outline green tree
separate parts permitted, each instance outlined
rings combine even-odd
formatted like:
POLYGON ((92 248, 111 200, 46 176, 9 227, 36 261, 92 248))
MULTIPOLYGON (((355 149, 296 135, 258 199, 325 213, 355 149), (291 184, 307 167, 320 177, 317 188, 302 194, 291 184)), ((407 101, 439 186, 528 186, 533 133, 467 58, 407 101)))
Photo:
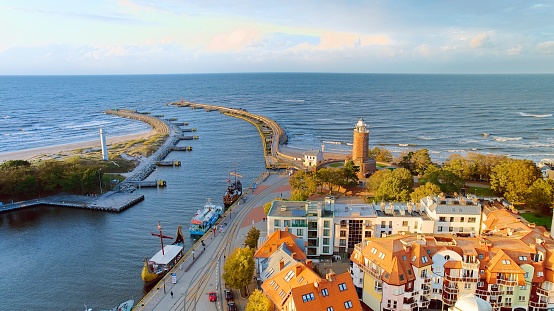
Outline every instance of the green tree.
POLYGON ((267 216, 273 204, 273 201, 268 201, 270 202, 265 203, 263 207, 264 208, 264 212, 267 216))
POLYGON ((223 269, 223 273, 222 277, 228 287, 235 289, 241 289, 246 287, 252 280, 254 273, 255 266, 254 259, 254 250, 248 247, 243 248, 236 248, 231 255, 227 257, 223 269))
POLYGON ((303 171, 299 171, 289 179, 289 183, 291 186, 291 200, 295 201, 299 198, 306 198, 313 194, 317 191, 317 183, 313 173, 303 171))
POLYGON ((315 176, 318 183, 320 185, 323 187, 327 186, 327 189, 332 190, 333 181, 332 174, 333 174, 332 169, 325 167, 322 168, 316 171, 315 176))
POLYGON ((465 182, 463 179, 454 173, 446 169, 439 169, 434 167, 430 167, 426 172, 420 179, 421 183, 426 183, 430 182, 439 186, 442 192, 449 193, 459 192, 462 187, 464 186, 465 182))
POLYGON ((245 246, 247 246, 254 250, 258 249, 257 248, 257 242, 260 236, 260 230, 253 226, 252 226, 250 230, 248 232, 244 242, 245 246))
POLYGON ((346 187, 355 185, 357 184, 359 180, 356 174, 360 171, 360 167, 355 165, 353 161, 348 161, 342 169, 341 168, 342 172, 343 181, 342 186, 346 187))
POLYGON ((426 197, 430 195, 437 195, 441 193, 441 190, 439 186, 433 183, 429 182, 428 182, 424 184, 414 189, 414 190, 410 195, 411 200, 416 203, 420 201, 421 199, 426 197))
POLYGON ((458 176, 464 180, 469 180, 474 179, 477 174, 477 164, 473 161, 466 158, 458 154, 450 155, 446 162, 444 163, 443 168, 448 171, 458 176))
POLYGON ((263 292, 257 289, 250 295, 248 302, 246 306, 245 311, 270 311, 271 307, 271 303, 269 299, 267 298, 263 292))
POLYGON ((369 192, 376 192, 383 181, 391 174, 392 174, 392 171, 388 169, 383 169, 385 170, 379 170, 377 171, 368 178, 367 184, 367 188, 369 192))
POLYGON ((396 201, 405 202, 410 199, 410 193, 412 192, 413 184, 413 178, 409 170, 404 168, 400 168, 393 171, 383 180, 375 194, 375 198, 378 200, 387 201, 396 201))
POLYGON ((418 174, 424 174, 426 170, 428 167, 433 165, 427 149, 426 148, 422 148, 412 153, 411 161, 413 164, 413 169, 412 173, 418 174))
POLYGON ((531 207, 538 208, 543 212, 548 213, 552 211, 550 211, 554 206, 554 180, 549 179, 545 180, 546 179, 539 178, 530 186, 525 196, 525 201, 526 205, 531 207))
POLYGON ((368 150, 368 156, 376 161, 390 163, 394 160, 390 151, 384 148, 375 147, 375 148, 368 150))
POLYGON ((509 201, 516 203, 524 202, 526 193, 531 186, 537 179, 542 178, 542 175, 535 163, 529 160, 511 159, 507 159, 492 169, 490 184, 491 184, 491 188, 496 194, 504 196, 509 201))

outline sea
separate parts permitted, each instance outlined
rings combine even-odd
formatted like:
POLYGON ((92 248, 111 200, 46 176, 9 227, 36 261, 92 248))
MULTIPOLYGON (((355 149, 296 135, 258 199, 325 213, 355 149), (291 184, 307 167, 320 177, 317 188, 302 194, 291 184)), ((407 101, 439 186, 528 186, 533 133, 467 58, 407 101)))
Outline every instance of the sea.
MULTIPOLYGON (((144 293, 140 276, 143 258, 151 258, 160 248, 159 239, 151 235, 161 222, 164 235, 173 235, 178 225, 183 225, 186 233, 192 216, 208 199, 219 204, 230 172, 237 169, 246 188, 265 170, 261 140, 256 128, 247 122, 212 111, 176 107, 168 104, 180 100, 244 109, 271 118, 280 124, 288 135, 288 145, 296 148, 348 152, 354 127, 361 117, 370 129, 369 146, 389 149, 394 155, 426 148, 435 162, 444 162, 450 155, 467 153, 500 154, 537 161, 554 157, 554 75, 454 75, 294 73, 238 73, 228 74, 82 76, 0 76, 0 153, 98 139, 100 127, 109 137, 148 131, 150 127, 137 121, 104 114, 107 109, 134 109, 184 121, 196 129, 200 140, 180 142, 193 147, 193 152, 171 152, 167 160, 181 160, 182 167, 160 167, 148 178, 166 180, 168 187, 160 189, 139 189, 146 196, 144 201, 120 214, 51 207, 38 207, 0 214, 0 310, 82 310, 86 307, 95 310, 112 307, 128 299, 140 300, 144 293)), ((189 237, 186 248, 195 242, 189 237)))

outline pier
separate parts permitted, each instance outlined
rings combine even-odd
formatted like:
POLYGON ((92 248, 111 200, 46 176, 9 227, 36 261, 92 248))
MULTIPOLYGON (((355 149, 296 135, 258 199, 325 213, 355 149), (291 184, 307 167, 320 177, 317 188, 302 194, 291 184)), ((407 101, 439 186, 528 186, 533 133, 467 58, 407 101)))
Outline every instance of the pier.
POLYGON ((155 180, 151 181, 128 181, 128 183, 132 184, 140 188, 141 187, 164 187, 166 186, 166 182, 163 180, 155 180))
POLYGON ((190 140, 199 139, 199 137, 197 136, 179 136, 178 139, 181 140, 190 140))
MULTIPOLYGON (((180 166, 181 164, 182 163, 178 160, 174 160, 176 161, 157 161, 154 163, 158 166, 180 166)), ((173 148, 171 148, 173 151, 174 146, 173 148)))
MULTIPOLYGON (((231 108, 220 106, 196 103, 182 100, 183 101, 170 103, 172 105, 179 107, 188 107, 191 109, 203 109, 207 111, 214 111, 216 110, 223 114, 242 119, 252 124, 257 128, 262 139, 266 168, 271 169, 287 168, 291 166, 296 157, 279 152, 279 146, 285 144, 288 139, 287 135, 277 122, 269 118, 251 113, 243 109, 231 108)), ((191 139, 189 138, 179 138, 182 139, 191 139)))
POLYGON ((171 148, 172 151, 192 151, 192 146, 176 146, 171 148))

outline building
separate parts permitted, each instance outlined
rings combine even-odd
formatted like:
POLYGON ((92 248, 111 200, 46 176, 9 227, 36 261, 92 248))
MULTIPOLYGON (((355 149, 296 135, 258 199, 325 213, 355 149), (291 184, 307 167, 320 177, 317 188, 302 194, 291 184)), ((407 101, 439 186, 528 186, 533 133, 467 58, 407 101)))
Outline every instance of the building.
POLYGON ((453 234, 460 233, 466 233, 472 235, 479 235, 481 223, 481 211, 482 207, 479 200, 474 201, 465 197, 453 198, 442 198, 433 196, 429 196, 419 201, 420 209, 424 211, 435 223, 432 232, 437 233, 449 233, 453 234))
POLYGON ((277 230, 267 237, 260 237, 258 241, 258 248, 254 255, 256 266, 256 271, 259 280, 264 281, 272 275, 275 271, 279 271, 288 266, 300 262, 305 263, 307 258, 304 249, 306 244, 302 238, 300 238, 287 231, 277 230))
POLYGON ((314 168, 318 166, 319 164, 323 162, 323 153, 319 150, 311 150, 303 152, 304 159, 303 160, 303 165, 308 168, 314 168))
POLYGON ((286 311, 309 311, 316 310, 339 311, 346 310, 361 311, 362 308, 349 272, 336 275, 331 270, 323 279, 311 269, 311 261, 308 261, 306 265, 299 263, 281 270, 262 284, 262 289, 273 305, 273 310, 286 311))
POLYGON ((362 117, 356 124, 355 128, 353 132, 352 160, 356 166, 359 166, 360 170, 358 174, 358 178, 362 179, 363 178, 369 177, 369 175, 376 171, 376 163, 374 159, 370 159, 368 151, 369 149, 369 130, 362 117))
POLYGON ((332 244, 334 232, 333 219, 333 211, 332 207, 333 201, 329 197, 323 202, 301 201, 273 201, 267 216, 267 232, 270 234, 278 230, 287 231, 293 234, 307 242, 306 249, 306 255, 309 257, 330 256, 333 254, 333 244, 332 244))

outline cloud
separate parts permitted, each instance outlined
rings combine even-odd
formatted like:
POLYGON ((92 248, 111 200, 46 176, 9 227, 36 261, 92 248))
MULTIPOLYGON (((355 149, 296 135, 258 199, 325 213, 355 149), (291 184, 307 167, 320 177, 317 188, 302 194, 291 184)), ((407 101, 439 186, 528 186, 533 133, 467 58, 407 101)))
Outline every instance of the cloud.
POLYGON ((243 29, 238 29, 231 32, 214 36, 208 43, 205 50, 211 52, 237 52, 242 51, 247 48, 253 45, 261 40, 262 36, 259 32, 252 28, 241 28, 243 29))
POLYGON ((554 41, 546 41, 538 44, 537 44, 536 48, 538 53, 543 54, 550 54, 548 55, 554 54, 554 41))
POLYGON ((486 46, 489 42, 489 37, 486 31, 475 36, 470 40, 469 45, 470 48, 482 48, 486 46))
POLYGON ((507 54, 511 56, 515 56, 520 55, 522 50, 522 46, 519 44, 517 44, 517 45, 509 49, 508 48, 507 54))

